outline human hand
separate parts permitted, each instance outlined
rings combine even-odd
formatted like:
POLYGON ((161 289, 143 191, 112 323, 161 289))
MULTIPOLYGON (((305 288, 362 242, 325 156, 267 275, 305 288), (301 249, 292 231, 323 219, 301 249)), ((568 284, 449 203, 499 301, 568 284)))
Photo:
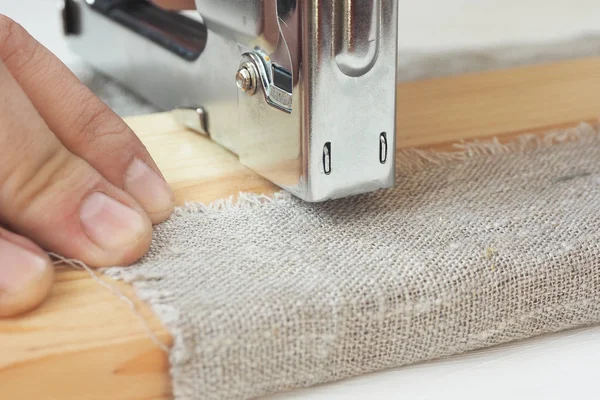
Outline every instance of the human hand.
MULTIPOLYGON (((171 215, 174 205, 173 194, 144 146, 127 125, 74 76, 54 55, 34 39, 21 26, 0 14, 0 317, 11 316, 30 310, 42 302, 50 291, 53 279, 53 268, 46 250, 83 261, 91 266, 127 265, 139 259, 149 248, 152 235, 152 224, 162 222, 171 215)), ((193 1, 162 0, 161 4, 180 8, 193 7, 193 1)))

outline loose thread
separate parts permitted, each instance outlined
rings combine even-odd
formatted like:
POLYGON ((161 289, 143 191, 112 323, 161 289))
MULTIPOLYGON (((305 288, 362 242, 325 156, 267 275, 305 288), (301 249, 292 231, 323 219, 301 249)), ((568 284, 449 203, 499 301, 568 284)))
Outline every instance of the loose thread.
POLYGON ((65 264, 73 268, 85 270, 92 278, 97 283, 110 291, 129 306, 134 315, 141 320, 143 326, 152 342, 156 344, 160 349, 167 353, 170 351, 168 346, 158 338, 158 337, 153 331, 146 320, 137 308, 134 302, 119 289, 116 285, 112 285, 103 280, 88 266, 84 263, 78 260, 66 258, 55 253, 49 253, 50 257, 54 258, 53 265, 65 264))

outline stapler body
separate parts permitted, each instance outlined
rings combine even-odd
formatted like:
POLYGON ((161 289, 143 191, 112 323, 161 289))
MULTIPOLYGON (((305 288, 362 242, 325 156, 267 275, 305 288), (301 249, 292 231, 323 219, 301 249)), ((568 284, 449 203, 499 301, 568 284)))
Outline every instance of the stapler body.
POLYGON ((64 0, 62 4, 63 28, 71 49, 98 70, 119 82, 160 109, 173 111, 185 125, 210 138, 236 154, 242 163, 274 183, 305 200, 313 202, 350 196, 394 186, 397 31, 397 0, 197 0, 194 15, 165 11, 144 0, 64 0))

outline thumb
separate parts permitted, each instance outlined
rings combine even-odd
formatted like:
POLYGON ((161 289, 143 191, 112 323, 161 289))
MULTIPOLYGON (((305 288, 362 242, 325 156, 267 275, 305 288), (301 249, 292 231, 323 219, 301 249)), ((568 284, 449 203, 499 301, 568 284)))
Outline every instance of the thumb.
POLYGON ((4 65, 0 61, 0 147, 2 154, 0 165, 0 222, 15 232, 33 240, 45 249, 78 259, 92 266, 104 266, 129 264, 141 257, 149 249, 152 233, 152 226, 149 218, 137 202, 129 195, 109 182, 89 164, 66 149, 49 128, 4 65))

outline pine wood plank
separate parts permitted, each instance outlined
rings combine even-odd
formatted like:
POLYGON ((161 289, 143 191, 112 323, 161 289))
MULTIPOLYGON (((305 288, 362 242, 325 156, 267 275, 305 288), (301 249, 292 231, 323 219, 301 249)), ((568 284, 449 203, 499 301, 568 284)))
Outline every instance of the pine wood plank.
MULTIPOLYGON (((125 302, 90 278, 89 273, 61 267, 57 273, 56 282, 49 300, 37 310, 17 318, 0 320, 0 397, 9 399, 73 399, 124 400, 169 399, 170 395, 167 355, 149 339, 146 327, 125 302)), ((451 150, 450 144, 459 140, 495 136, 506 140, 524 132, 540 132, 577 125, 581 121, 595 123, 600 113, 600 57, 558 63, 400 84, 398 98, 398 147, 424 147, 451 150)), ((174 189, 179 205, 189 201, 208 202, 244 191, 272 194, 277 188, 240 164, 235 156, 205 138, 181 128, 165 113, 127 119, 130 125, 142 139, 174 189)), ((169 345, 171 338, 145 304, 138 300, 127 285, 111 282, 134 301, 138 311, 158 338, 169 345)))

